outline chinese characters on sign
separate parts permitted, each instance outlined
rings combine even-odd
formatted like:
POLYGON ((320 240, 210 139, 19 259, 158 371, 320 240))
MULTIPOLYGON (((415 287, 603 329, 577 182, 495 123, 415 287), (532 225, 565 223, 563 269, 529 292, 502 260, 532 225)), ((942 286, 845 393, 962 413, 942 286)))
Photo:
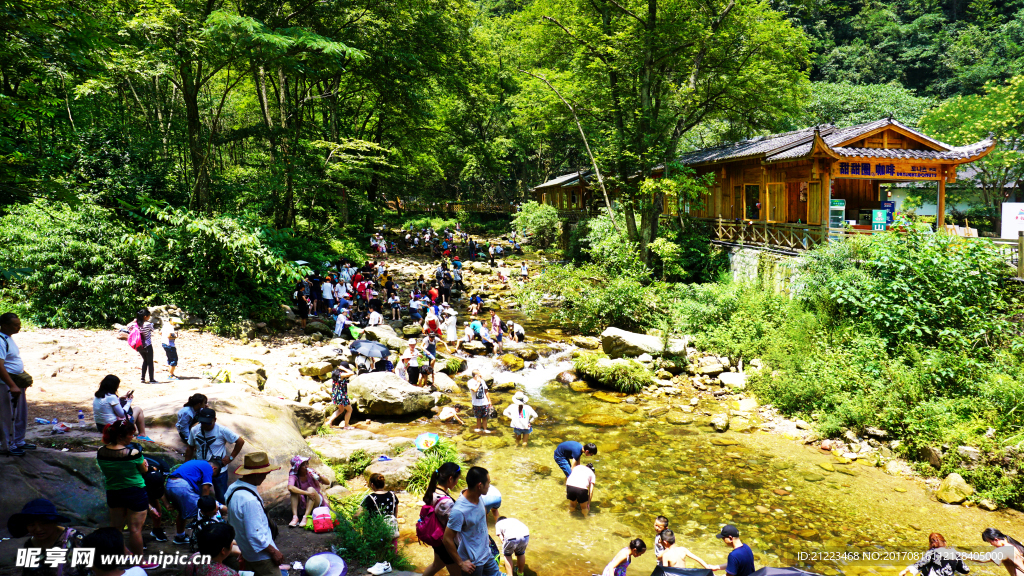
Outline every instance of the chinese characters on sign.
POLYGON ((933 179, 938 178, 938 168, 933 166, 910 166, 908 171, 898 171, 894 164, 875 164, 873 173, 871 164, 867 163, 847 162, 841 162, 838 166, 839 175, 844 176, 866 176, 889 177, 912 178, 924 178, 933 179))
POLYGON ((44 550, 40 548, 22 548, 17 551, 16 566, 30 568, 39 568, 41 563, 51 568, 55 568, 66 563, 72 567, 79 566, 92 567, 95 554, 95 548, 73 548, 69 564, 67 556, 68 549, 54 548, 44 550), (45 559, 40 558, 45 551, 45 559))

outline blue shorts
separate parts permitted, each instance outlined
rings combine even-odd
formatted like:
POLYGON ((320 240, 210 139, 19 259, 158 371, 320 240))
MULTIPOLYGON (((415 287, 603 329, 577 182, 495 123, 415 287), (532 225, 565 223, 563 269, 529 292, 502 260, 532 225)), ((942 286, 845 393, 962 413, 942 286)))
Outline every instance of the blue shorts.
POLYGON ((198 511, 198 502, 200 495, 194 491, 188 481, 180 477, 170 477, 166 483, 166 491, 169 499, 174 507, 182 518, 189 519, 196 518, 198 511))
POLYGON ((513 431, 516 436, 533 433, 532 432, 532 427, 528 429, 521 429, 513 427, 513 431))
POLYGON ((496 338, 495 338, 497 342, 502 342, 502 332, 501 334, 500 332, 496 334, 496 338))
POLYGON ((177 366, 178 362, 178 356, 176 346, 171 346, 167 344, 161 344, 166 354, 169 366, 177 366))
POLYGON ((492 509, 496 509, 500 508, 502 500, 501 496, 492 496, 484 495, 479 498, 484 505, 487 512, 491 511, 492 509))

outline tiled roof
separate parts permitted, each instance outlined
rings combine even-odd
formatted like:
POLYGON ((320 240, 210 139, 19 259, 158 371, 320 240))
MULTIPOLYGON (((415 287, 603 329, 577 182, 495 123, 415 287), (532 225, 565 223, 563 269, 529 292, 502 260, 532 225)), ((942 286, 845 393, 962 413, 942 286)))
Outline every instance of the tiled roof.
POLYGON ((974 144, 960 147, 955 147, 947 151, 897 149, 859 148, 848 148, 836 147, 831 149, 839 155, 846 157, 859 157, 897 159, 926 160, 947 160, 952 161, 970 159, 986 151, 994 142, 990 138, 974 144))
POLYGON ((584 170, 562 175, 538 185, 533 188, 535 190, 542 188, 546 188, 560 186, 569 182, 582 176, 585 177, 590 173, 590 170, 584 170))
MULTIPOLYGON (((678 161, 686 165, 699 164, 752 157, 763 156, 781 148, 787 148, 791 146, 813 138, 815 127, 779 134, 758 137, 743 141, 700 150, 688 153, 680 157, 678 161)), ((832 125, 822 127, 822 130, 833 130, 832 125)))
POLYGON ((839 129, 831 125, 807 128, 791 132, 761 137, 692 152, 682 155, 679 160, 682 164, 693 165, 760 157, 766 163, 804 158, 811 153, 816 129, 829 149, 841 156, 901 159, 962 160, 969 159, 983 153, 991 147, 992 141, 988 140, 961 147, 955 147, 927 136, 915 129, 893 119, 884 119, 839 129), (841 144, 888 126, 892 126, 911 133, 917 138, 941 150, 925 150, 842 148, 841 144))

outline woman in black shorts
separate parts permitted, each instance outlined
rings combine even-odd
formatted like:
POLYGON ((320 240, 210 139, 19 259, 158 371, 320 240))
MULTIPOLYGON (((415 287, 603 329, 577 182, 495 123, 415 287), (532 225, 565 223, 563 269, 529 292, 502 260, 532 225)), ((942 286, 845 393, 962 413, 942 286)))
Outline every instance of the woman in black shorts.
POLYGON ((97 451, 97 463, 104 476, 111 525, 119 530, 127 524, 129 531, 128 547, 133 554, 141 555, 143 551, 142 529, 149 509, 149 500, 143 475, 147 472, 148 466, 142 453, 136 446, 129 446, 135 436, 135 427, 130 421, 118 420, 104 427, 103 437, 104 446, 97 451))
MULTIPOLYGON (((449 491, 457 487, 461 474, 461 468, 456 464, 448 462, 441 465, 431 476, 429 484, 423 498, 424 503, 434 506, 437 518, 442 526, 447 524, 448 516, 455 499, 450 495, 449 491)), ((433 546, 434 556, 432 564, 423 572, 422 576, 433 576, 443 568, 447 569, 450 575, 461 575, 461 570, 444 546, 445 545, 433 546)))

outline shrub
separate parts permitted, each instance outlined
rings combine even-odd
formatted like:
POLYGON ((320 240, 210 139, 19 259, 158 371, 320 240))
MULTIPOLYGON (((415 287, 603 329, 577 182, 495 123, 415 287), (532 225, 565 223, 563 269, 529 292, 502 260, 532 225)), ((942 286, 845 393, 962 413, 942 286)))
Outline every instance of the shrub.
POLYGON ((634 394, 653 383, 653 374, 641 364, 633 360, 618 360, 610 362, 601 362, 609 358, 603 354, 582 354, 574 359, 574 368, 581 377, 593 383, 629 394, 634 394))
POLYGON ((382 516, 367 514, 360 504, 369 492, 355 494, 336 502, 332 508, 338 516, 338 524, 335 528, 336 542, 335 551, 349 562, 364 566, 371 566, 379 562, 389 562, 395 570, 412 570, 412 564, 404 554, 396 550, 392 543, 393 528, 382 516))
POLYGON ((440 438, 439 442, 425 451, 423 457, 417 462, 412 471, 412 475, 406 489, 409 493, 422 495, 429 483, 430 477, 441 465, 447 462, 454 462, 465 470, 465 463, 455 443, 447 438, 440 438))
POLYGON ((350 457, 348 462, 343 464, 335 464, 331 466, 338 478, 346 480, 359 476, 373 461, 373 456, 362 450, 356 450, 350 457))
POLYGON ((521 205, 520 210, 515 216, 513 222, 514 228, 525 236, 530 238, 532 244, 539 248, 547 248, 556 242, 560 231, 560 225, 557 209, 553 206, 545 204, 539 204, 534 201, 528 201, 521 205))

